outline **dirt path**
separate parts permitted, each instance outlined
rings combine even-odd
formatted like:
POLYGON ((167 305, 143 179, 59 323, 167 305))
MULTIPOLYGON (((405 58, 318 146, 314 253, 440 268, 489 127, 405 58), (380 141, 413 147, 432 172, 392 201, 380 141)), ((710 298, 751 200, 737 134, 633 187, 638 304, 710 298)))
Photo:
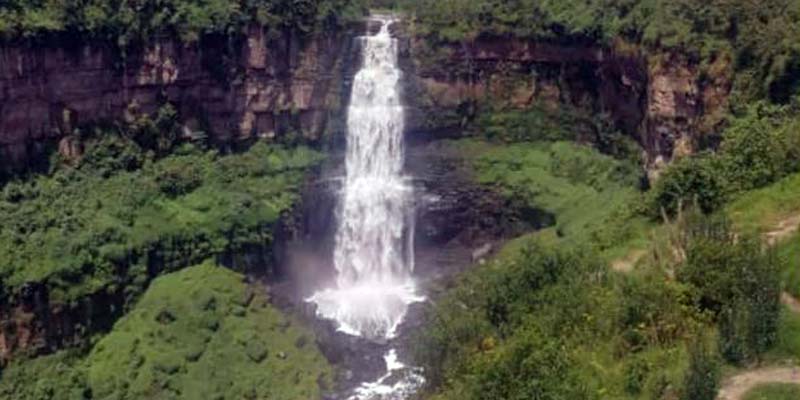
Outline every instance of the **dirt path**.
POLYGON ((744 372, 728 378, 724 380, 716 400, 742 400, 748 391, 762 384, 775 383, 789 383, 800 384, 800 368, 796 367, 769 367, 744 372))
POLYGON ((781 303, 788 307, 792 312, 800 314, 800 300, 794 297, 790 294, 784 291, 781 295, 781 303))
POLYGON ((783 219, 771 230, 764 234, 765 239, 769 246, 772 246, 794 234, 800 227, 800 214, 796 214, 783 219))
POLYGON ((623 258, 615 260, 611 264, 612 269, 616 271, 626 273, 631 272, 638 261, 646 254, 646 250, 634 250, 627 255, 623 258))

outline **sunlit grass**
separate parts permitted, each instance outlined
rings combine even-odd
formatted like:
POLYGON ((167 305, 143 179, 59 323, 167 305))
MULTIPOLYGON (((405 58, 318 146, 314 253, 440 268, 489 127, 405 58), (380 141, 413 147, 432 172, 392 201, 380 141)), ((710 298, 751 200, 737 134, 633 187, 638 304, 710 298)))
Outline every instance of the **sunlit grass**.
POLYGON ((739 230, 746 231, 765 232, 778 226, 784 218, 800 214, 800 174, 794 174, 762 189, 749 192, 741 195, 726 208, 726 212, 731 218, 739 230))
POLYGON ((800 384, 781 384, 776 383, 772 384, 766 384, 760 385, 750 391, 745 395, 743 400, 795 400, 800 399, 800 384))

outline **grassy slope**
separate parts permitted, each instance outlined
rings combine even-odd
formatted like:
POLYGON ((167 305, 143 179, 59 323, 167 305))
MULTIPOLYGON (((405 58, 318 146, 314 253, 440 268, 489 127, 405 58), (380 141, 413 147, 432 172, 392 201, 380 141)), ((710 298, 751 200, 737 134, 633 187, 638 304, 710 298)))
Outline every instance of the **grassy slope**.
MULTIPOLYGON (((741 195, 724 210, 731 218, 736 226, 743 231, 754 231, 762 233, 774 230, 787 218, 800 216, 800 174, 793 174, 767 187, 741 195)), ((777 244, 776 251, 783 262, 782 277, 785 290, 800 298, 800 234, 794 233, 777 244)))
POLYGON ((741 195, 727 207, 726 211, 740 230, 749 231, 766 232, 778 226, 780 222, 787 217, 800 214, 800 174, 793 174, 767 187, 741 195))
POLYGON ((317 349, 312 335, 291 318, 284 316, 270 306, 261 288, 249 288, 240 274, 209 264, 204 264, 160 277, 153 283, 133 310, 116 324, 113 330, 99 341, 88 355, 65 352, 11 365, 3 374, 0 383, 0 397, 19 400, 66 399, 124 399, 147 398, 172 399, 237 399, 252 398, 313 399, 321 397, 318 383, 330 382, 331 369, 317 349))
MULTIPOLYGON (((538 238, 564 239, 573 243, 593 242, 605 257, 612 258, 632 248, 640 248, 646 245, 648 232, 653 225, 644 218, 636 216, 634 211, 640 201, 640 193, 637 188, 640 174, 629 164, 601 154, 589 147, 568 142, 537 142, 510 144, 501 144, 476 140, 463 140, 452 144, 463 153, 473 158, 476 178, 479 183, 495 187, 508 196, 520 197, 530 206, 546 210, 556 215, 557 223, 555 228, 531 235, 538 238)), ((531 237, 523 237, 509 245, 512 249, 523 244, 531 237)))
POLYGON ((744 400, 795 400, 800 398, 800 385, 786 384, 767 384, 755 388, 746 394, 744 400))

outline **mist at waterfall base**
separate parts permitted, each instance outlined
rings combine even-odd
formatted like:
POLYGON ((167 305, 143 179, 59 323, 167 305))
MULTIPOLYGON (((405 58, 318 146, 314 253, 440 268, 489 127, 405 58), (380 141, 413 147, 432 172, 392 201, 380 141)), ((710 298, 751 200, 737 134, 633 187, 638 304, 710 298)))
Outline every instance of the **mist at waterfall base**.
MULTIPOLYGON (((315 303, 319 317, 335 321, 341 332, 377 341, 387 341, 394 338, 410 304, 424 300, 417 294, 412 274, 414 267, 414 228, 413 187, 403 174, 404 156, 404 112, 400 96, 397 40, 391 37, 389 28, 393 21, 388 18, 377 17, 382 27, 377 34, 359 38, 364 62, 354 79, 347 121, 346 175, 341 193, 333 258, 337 274, 335 286, 314 294, 308 301, 315 303)), ((391 349, 385 356, 388 372, 376 382, 365 383, 349 398, 355 400, 388 399, 404 399, 421 386, 422 377, 416 369, 407 367, 398 361, 396 350, 391 349), (394 380, 396 373, 403 377, 394 380)))

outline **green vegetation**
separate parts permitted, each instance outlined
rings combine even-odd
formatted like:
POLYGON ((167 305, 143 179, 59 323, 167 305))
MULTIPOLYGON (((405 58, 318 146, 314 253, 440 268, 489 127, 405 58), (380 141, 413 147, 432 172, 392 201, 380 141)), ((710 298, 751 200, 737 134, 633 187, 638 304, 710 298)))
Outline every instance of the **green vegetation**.
POLYGON ((781 312, 778 332, 776 342, 774 346, 767 355, 767 358, 774 360, 781 361, 788 359, 796 363, 800 360, 800 315, 784 307, 781 312))
POLYGON ((721 372, 719 359, 735 363, 760 358, 782 346, 790 351, 795 344, 781 342, 798 336, 793 332, 785 332, 786 324, 779 325, 779 286, 776 261, 754 241, 733 241, 733 235, 716 221, 697 214, 696 220, 686 220, 682 236, 686 238, 685 259, 673 268, 678 271, 678 280, 669 279, 662 266, 649 260, 634 271, 624 275, 611 272, 601 255, 592 250, 591 236, 580 240, 567 234, 562 239, 548 240, 536 239, 470 273, 441 299, 429 316, 431 323, 419 340, 418 360, 426 367, 436 399, 535 398, 522 377, 536 375, 536 389, 546 396, 570 393, 563 398, 578 399, 611 398, 651 398, 714 399, 721 372), (535 336, 537 349, 560 348, 558 355, 548 358, 550 365, 556 365, 554 376, 527 368, 546 354, 518 347, 535 336), (496 387, 504 387, 501 397, 482 397, 496 387), (489 389, 485 381, 493 382, 489 389))
POLYGON ((768 98, 780 102, 786 102, 800 86, 800 35, 800 2, 796 0, 770 0, 763 2, 744 0, 717 0, 700 2, 693 0, 567 0, 555 1, 521 0, 504 1, 488 0, 398 0, 393 3, 414 16, 415 29, 436 43, 466 41, 485 36, 526 38, 552 42, 592 42, 610 46, 622 41, 639 44, 652 54, 676 52, 696 61, 707 75, 732 72, 733 90, 738 101, 731 103, 736 106, 757 98, 768 98))
POLYGON ((718 322, 720 354, 730 363, 739 363, 758 358, 775 343, 780 309, 779 305, 780 293, 779 263, 772 252, 765 252, 758 237, 739 237, 731 230, 727 221, 701 220, 690 224, 687 230, 685 251, 686 261, 678 271, 677 278, 695 288, 700 309, 712 313, 718 322))
POLYGON ((742 194, 725 207, 725 211, 732 219, 738 229, 747 232, 754 232, 765 233, 780 227, 782 222, 800 214, 800 172, 789 176, 767 187, 742 194))
POLYGON ((83 352, 76 350, 69 350, 50 355, 28 360, 21 359, 15 361, 0 372, 0 398, 19 400, 53 400, 57 399, 74 400, 84 400, 90 397, 85 368, 82 360, 83 352))
POLYGON ((691 359, 682 342, 707 320, 696 305, 694 291, 689 285, 667 280, 653 267, 629 277, 612 273, 604 261, 644 239, 650 223, 637 214, 639 171, 630 164, 601 154, 592 148, 567 142, 538 142, 502 144, 475 140, 463 140, 452 144, 473 161, 476 180, 528 205, 554 213, 557 226, 513 242, 494 261, 467 274, 439 300, 429 316, 431 323, 419 339, 418 360, 427 370, 434 399, 544 398, 592 399, 597 398, 659 398, 663 393, 684 387, 685 373, 691 359))
POLYGON ((781 276, 784 290, 800 299, 800 239, 800 235, 792 230, 800 221, 800 174, 793 174, 770 186, 743 194, 725 208, 726 214, 730 216, 737 230, 745 232, 756 232, 762 234, 768 234, 779 240, 776 244, 776 253, 782 265, 781 276))
POLYGON ((794 384, 766 384, 756 387, 745 395, 744 400, 792 400, 800 398, 800 385, 794 384))
MULTIPOLYGON (((762 153, 780 161, 765 167, 766 174, 754 174, 764 158, 749 151, 759 146, 736 143, 752 127, 769 120, 760 129, 770 133, 760 141, 771 144, 792 136, 792 112, 753 114, 733 125, 731 138, 718 154, 704 156, 729 165, 724 181, 740 183, 737 189, 719 188, 724 194, 704 205, 696 196, 676 196, 670 225, 659 228, 645 216, 653 211, 640 203, 654 196, 639 192, 640 173, 632 162, 603 155, 593 148, 559 140, 577 138, 568 123, 548 132, 550 120, 521 112, 483 115, 482 126, 492 141, 467 139, 450 143, 472 163, 476 180, 525 205, 553 213, 556 226, 511 242, 492 262, 469 273, 446 292, 428 316, 431 325, 420 335, 417 356, 430 378, 429 394, 433 399, 550 398, 714 399, 724 368, 762 360, 795 358, 800 350, 797 316, 780 309, 781 267, 785 271, 799 248, 788 244, 773 251, 763 250, 759 233, 741 234, 743 224, 758 225, 760 232, 770 228, 768 218, 780 219, 799 210, 792 166, 791 150, 777 145, 762 153), (612 272, 605 262, 627 254, 633 249, 647 249, 635 269, 623 275, 612 272), (709 215, 688 211, 694 203, 709 215), (535 368, 546 363, 554 368, 543 372, 535 368), (748 174, 734 174, 738 168, 748 168, 748 174), (528 385, 530 375, 538 378, 528 385)), ((692 176, 690 188, 712 190, 721 170, 688 168, 696 158, 668 169, 667 174, 692 176)))
POLYGON ((0 38, 37 37, 64 33, 87 39, 109 40, 122 46, 162 35, 179 35, 184 41, 195 41, 208 33, 239 34, 248 24, 255 23, 279 31, 286 30, 303 33, 308 33, 321 28, 331 28, 363 15, 366 8, 365 2, 361 0, 145 0, 77 0, 61 1, 39 0, 8 0, 0 3, 0 38))
POLYGON ((686 374, 685 383, 685 390, 683 398, 687 400, 716 400, 720 377, 720 367, 714 352, 709 350, 702 340, 698 340, 698 342, 692 344, 690 350, 690 364, 686 374))
POLYGON ((731 120, 730 126, 725 131, 720 149, 714 153, 701 153, 675 162, 664 172, 650 193, 651 215, 659 217, 663 211, 673 216, 680 207, 696 204, 706 213, 716 211, 724 204, 744 192, 769 185, 792 173, 800 171, 800 105, 796 102, 786 106, 778 106, 761 103, 750 106, 745 114, 731 120))
POLYGON ((701 318, 689 305, 688 288, 653 275, 633 278, 612 274, 596 254, 567 245, 557 245, 535 242, 524 248, 515 258, 496 261, 469 274, 439 302, 430 317, 430 324, 419 341, 418 360, 425 366, 436 392, 435 399, 544 398, 594 399, 638 397, 658 399, 667 387, 682 387, 688 359, 681 343, 701 318), (498 398, 484 393, 501 393, 498 398))
POLYGON ((646 221, 637 215, 631 206, 641 198, 637 188, 641 178, 639 169, 633 164, 604 155, 589 147, 568 142, 538 142, 506 144, 476 140, 464 140, 452 143, 461 153, 469 156, 473 164, 477 182, 493 187, 506 196, 532 208, 544 210, 556 216, 555 234, 575 242, 586 242, 586 238, 592 238, 600 251, 609 250, 637 238, 641 231, 630 227, 644 227, 646 221))
POLYGON ((87 141, 86 152, 77 166, 60 168, 50 175, 7 183, 0 192, 0 245, 4 250, 0 255, 0 281, 4 298, 16 292, 26 283, 39 282, 48 285, 51 302, 65 304, 88 294, 103 291, 115 293, 121 290, 132 300, 154 275, 197 263, 209 257, 225 254, 240 254, 249 248, 270 249, 274 224, 283 211, 289 209, 297 198, 297 189, 307 169, 321 158, 316 152, 300 147, 292 150, 259 142, 245 153, 225 156, 186 145, 177 149, 168 157, 157 159, 124 134, 102 131, 95 139, 87 141))
POLYGON ((64 352, 10 365, 0 379, 0 397, 22 400, 71 399, 129 399, 148 398, 171 399, 253 399, 260 398, 297 399, 317 399, 321 397, 319 384, 329 384, 332 371, 314 344, 313 336, 292 319, 282 315, 269 304, 262 287, 249 287, 241 274, 207 263, 157 278, 129 314, 116 323, 112 331, 100 340, 87 355, 78 351, 64 352))

